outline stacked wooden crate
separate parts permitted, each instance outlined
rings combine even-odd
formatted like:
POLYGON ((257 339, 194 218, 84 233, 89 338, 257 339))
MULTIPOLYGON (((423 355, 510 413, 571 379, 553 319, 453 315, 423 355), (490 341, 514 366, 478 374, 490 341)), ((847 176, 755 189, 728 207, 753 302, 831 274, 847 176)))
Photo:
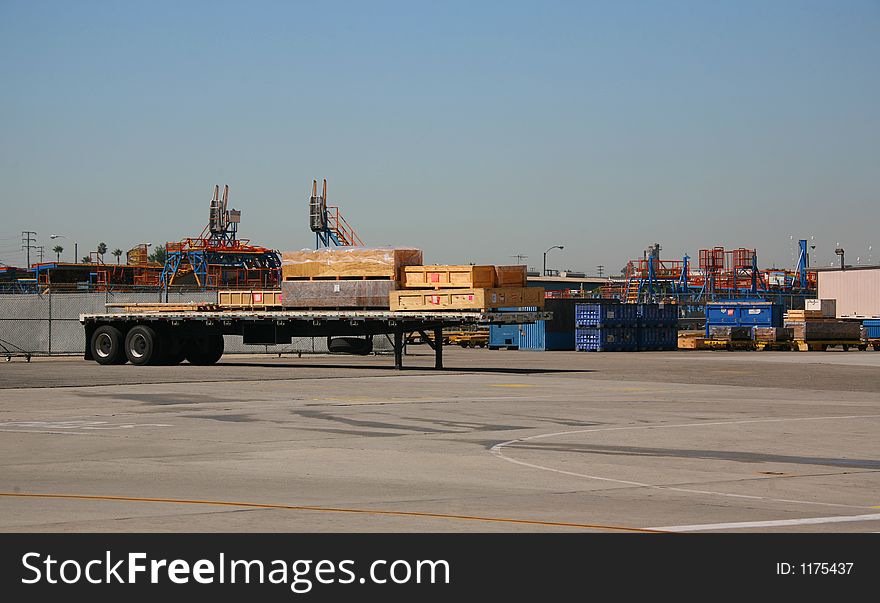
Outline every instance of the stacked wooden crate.
POLYGON ((475 310, 495 309, 505 307, 544 307, 544 288, 526 287, 526 266, 457 265, 419 265, 404 267, 400 290, 392 291, 390 295, 390 309, 397 311, 475 310))
POLYGON ((267 309, 278 308, 282 306, 282 292, 279 290, 229 290, 229 291, 218 291, 218 306, 231 309, 267 309))
POLYGON ((422 250, 410 248, 387 248, 339 247, 316 250, 302 250, 282 253, 282 303, 286 308, 389 308, 389 293, 398 288, 405 267, 424 263, 422 250))
POLYGON ((861 324, 857 321, 840 320, 828 317, 820 310, 789 310, 785 316, 785 327, 793 329, 793 340, 802 342, 821 341, 858 342, 861 337, 861 324))

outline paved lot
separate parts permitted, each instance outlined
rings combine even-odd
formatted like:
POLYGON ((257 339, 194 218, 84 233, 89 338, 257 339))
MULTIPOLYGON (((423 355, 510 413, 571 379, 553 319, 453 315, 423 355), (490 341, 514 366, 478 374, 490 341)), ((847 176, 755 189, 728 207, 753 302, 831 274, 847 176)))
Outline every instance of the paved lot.
POLYGON ((446 371, 433 371, 430 352, 415 346, 406 371, 394 371, 389 357, 226 357, 215 367, 103 367, 74 358, 0 362, 0 531, 492 531, 581 530, 880 531, 880 353, 689 352, 626 354, 543 353, 448 349, 446 371))

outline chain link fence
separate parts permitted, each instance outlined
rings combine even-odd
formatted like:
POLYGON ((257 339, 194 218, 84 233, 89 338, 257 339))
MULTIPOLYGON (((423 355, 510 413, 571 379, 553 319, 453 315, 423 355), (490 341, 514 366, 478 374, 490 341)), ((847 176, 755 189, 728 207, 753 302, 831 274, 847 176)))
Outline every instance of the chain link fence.
MULTIPOLYGON (((169 292, 166 300, 164 292, 129 292, 119 293, 107 292, 24 294, 0 294, 0 355, 7 353, 18 353, 34 355, 59 355, 82 354, 85 347, 84 329, 79 320, 80 314, 105 312, 105 303, 154 303, 164 301, 172 303, 211 302, 216 301, 216 293, 208 291, 180 292, 169 292)), ((290 344, 268 345, 245 345, 240 336, 225 336, 225 353, 306 354, 328 353, 326 338, 314 338, 310 337, 294 338, 290 344)), ((374 352, 390 352, 394 348, 385 336, 376 336, 374 340, 374 352)))

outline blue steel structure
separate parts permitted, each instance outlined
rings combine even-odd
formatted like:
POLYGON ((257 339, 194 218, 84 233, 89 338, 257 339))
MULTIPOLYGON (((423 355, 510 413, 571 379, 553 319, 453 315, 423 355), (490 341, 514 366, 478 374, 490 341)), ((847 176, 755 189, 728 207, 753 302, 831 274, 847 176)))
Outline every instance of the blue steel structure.
POLYGON ((209 222, 199 237, 185 239, 177 243, 167 243, 166 248, 166 259, 160 278, 160 282, 166 294, 169 287, 186 278, 189 284, 200 288, 239 287, 256 288, 273 288, 279 283, 281 260, 276 251, 263 247, 250 245, 248 240, 237 238, 237 227, 240 222, 241 212, 234 209, 228 209, 228 186, 225 186, 221 198, 219 187, 215 185, 210 207, 209 222))
POLYGON ((604 287, 603 297, 616 298, 628 303, 663 301, 674 301, 682 305, 691 304, 700 305, 720 298, 745 297, 772 300, 787 300, 789 305, 796 299, 816 297, 816 272, 810 272, 807 240, 800 240, 797 266, 795 271, 759 269, 755 251, 746 249, 727 250, 720 248, 701 250, 699 270, 691 269, 690 257, 686 255, 680 260, 660 260, 660 244, 649 246, 643 259, 628 262, 624 283, 604 287))
POLYGON ((364 246, 363 242, 354 230, 341 215, 337 206, 327 206, 327 182, 324 178, 322 191, 319 196, 317 186, 317 180, 313 180, 313 185, 309 203, 309 211, 310 229, 316 234, 316 248, 335 246, 364 246))

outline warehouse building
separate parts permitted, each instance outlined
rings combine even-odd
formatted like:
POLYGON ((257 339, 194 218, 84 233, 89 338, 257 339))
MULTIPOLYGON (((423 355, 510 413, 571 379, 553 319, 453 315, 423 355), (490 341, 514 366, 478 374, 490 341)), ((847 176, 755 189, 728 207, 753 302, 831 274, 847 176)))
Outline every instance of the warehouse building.
POLYGON ((818 270, 818 298, 823 299, 836 299, 836 317, 880 317, 880 266, 850 267, 818 270))

